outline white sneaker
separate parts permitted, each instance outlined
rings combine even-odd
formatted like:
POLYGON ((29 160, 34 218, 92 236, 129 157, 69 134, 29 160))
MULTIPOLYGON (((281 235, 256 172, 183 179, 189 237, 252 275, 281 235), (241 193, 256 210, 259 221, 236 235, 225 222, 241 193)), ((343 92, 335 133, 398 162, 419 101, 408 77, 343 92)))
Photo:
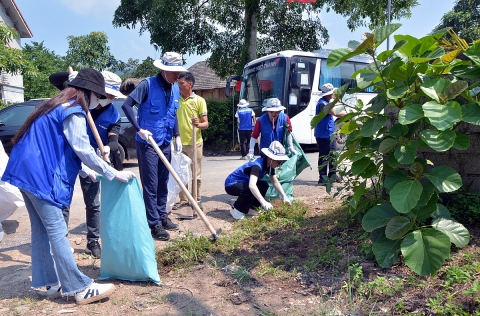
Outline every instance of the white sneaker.
POLYGON ((240 220, 244 218, 245 214, 241 212, 234 208, 233 207, 230 211, 231 216, 236 220, 240 220))
POLYGON ((61 285, 59 282, 57 285, 51 286, 47 286, 47 288, 46 295, 48 299, 54 299, 61 296, 61 285))
POLYGON ((115 288, 114 284, 109 283, 105 284, 99 284, 94 282, 87 288, 83 291, 75 294, 76 304, 81 305, 88 304, 102 299, 108 296, 114 292, 115 288))

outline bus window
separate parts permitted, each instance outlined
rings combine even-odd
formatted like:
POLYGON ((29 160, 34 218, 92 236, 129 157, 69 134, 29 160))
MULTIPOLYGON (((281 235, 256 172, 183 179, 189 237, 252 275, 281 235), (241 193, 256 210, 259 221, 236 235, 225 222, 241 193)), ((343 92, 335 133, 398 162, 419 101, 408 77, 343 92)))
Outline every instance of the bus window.
MULTIPOLYGON (((335 87, 339 87, 348 84, 348 88, 356 88, 356 80, 351 78, 354 72, 360 69, 363 69, 369 65, 364 63, 350 62, 345 62, 333 68, 329 68, 327 65, 327 60, 322 58, 321 63, 321 69, 320 80, 318 89, 320 90, 323 85, 327 83, 331 83, 335 87)), ((374 88, 369 88, 363 91, 366 92, 372 92, 374 88)))

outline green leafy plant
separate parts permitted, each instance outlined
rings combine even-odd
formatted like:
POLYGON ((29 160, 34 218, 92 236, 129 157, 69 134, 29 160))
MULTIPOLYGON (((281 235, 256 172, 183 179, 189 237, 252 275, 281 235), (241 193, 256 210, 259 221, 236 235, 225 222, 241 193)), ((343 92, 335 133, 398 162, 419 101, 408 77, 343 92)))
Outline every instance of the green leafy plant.
POLYGON ((352 57, 362 54, 369 54, 374 60, 369 66, 354 73, 357 84, 356 88, 350 90, 346 84, 336 90, 337 97, 325 111, 314 117, 311 123, 313 128, 344 96, 369 88, 378 93, 366 106, 360 100, 356 106, 350 106, 349 114, 339 120, 344 123, 340 130, 341 134, 347 135, 344 151, 338 158, 338 164, 348 160, 352 163, 347 172, 352 179, 346 188, 355 190, 349 201, 349 213, 361 221, 363 228, 371 234, 373 252, 380 267, 388 268, 398 261, 400 252, 407 267, 421 275, 434 275, 450 255, 451 244, 462 247, 468 244, 471 236, 465 227, 452 218, 447 208, 438 202, 439 194, 453 192, 462 187, 462 179, 455 170, 447 166, 436 166, 419 155, 419 151, 425 149, 443 153, 452 149, 465 150, 471 142, 468 136, 456 130, 457 125, 463 122, 480 126, 480 107, 472 90, 478 83, 469 85, 470 80, 479 80, 478 72, 480 63, 480 42, 469 47, 466 42, 454 36, 454 42, 441 41, 445 31, 417 39, 408 35, 394 35, 395 45, 392 49, 379 53, 376 50, 401 24, 390 24, 366 34, 364 42, 354 49, 338 49, 331 52, 327 61, 328 67, 335 67, 352 57), (457 58, 460 53, 467 58, 457 58))

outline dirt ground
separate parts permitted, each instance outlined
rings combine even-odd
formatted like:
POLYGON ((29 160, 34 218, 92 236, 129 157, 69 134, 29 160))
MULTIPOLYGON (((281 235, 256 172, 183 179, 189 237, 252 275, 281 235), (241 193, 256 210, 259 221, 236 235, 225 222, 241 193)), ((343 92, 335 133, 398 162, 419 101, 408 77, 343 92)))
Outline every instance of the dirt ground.
MULTIPOLYGON (((6 234, 0 246, 0 315, 31 315, 54 314, 95 315, 283 315, 316 315, 323 297, 311 291, 311 285, 300 276, 289 278, 278 278, 268 275, 255 279, 246 286, 238 284, 229 272, 229 267, 207 264, 199 265, 188 271, 171 270, 166 274, 159 273, 163 285, 158 286, 147 282, 130 282, 111 280, 116 286, 115 293, 101 302, 78 307, 72 298, 63 297, 50 301, 43 297, 41 293, 31 289, 30 232, 28 213, 20 208, 8 219, 2 223, 6 234)), ((207 218, 215 229, 221 229, 224 236, 231 230, 233 220, 228 211, 234 199, 215 187, 211 192, 203 186, 205 193, 202 203, 207 218)), ((85 241, 86 227, 80 218, 72 223, 72 214, 69 229, 69 239, 74 250, 74 256, 81 271, 92 278, 98 279, 101 261, 92 258, 85 253, 85 241)), ((303 201, 318 212, 329 207, 326 198, 325 188, 316 186, 316 176, 314 171, 306 170, 304 176, 295 180, 294 192, 295 198, 303 201)), ((175 220, 175 213, 191 214, 188 207, 173 212, 174 221, 180 223, 180 230, 171 233, 172 240, 191 231, 194 235, 211 236, 201 219, 182 221, 175 220)), ((213 169, 211 177, 218 177, 215 171, 221 170, 222 157, 211 157, 209 162, 221 169, 213 169)), ((154 241, 156 248, 165 247, 169 242, 154 241)), ((210 180, 206 175, 202 181, 207 184, 210 180)), ((241 165, 236 156, 233 163, 241 165)), ((136 164, 131 164, 132 170, 136 168, 136 164)))

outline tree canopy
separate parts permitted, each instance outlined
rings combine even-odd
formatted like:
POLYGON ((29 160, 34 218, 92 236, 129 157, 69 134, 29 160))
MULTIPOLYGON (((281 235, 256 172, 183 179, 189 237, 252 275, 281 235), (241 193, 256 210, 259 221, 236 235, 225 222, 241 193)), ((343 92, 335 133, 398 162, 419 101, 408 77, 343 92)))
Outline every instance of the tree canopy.
POLYGON ((2 21, 0 21, 0 72, 3 71, 14 74, 30 74, 34 75, 36 73, 36 69, 34 65, 28 58, 24 58, 23 53, 21 50, 9 47, 8 44, 16 38, 18 38, 18 34, 14 28, 10 28, 2 21))
POLYGON ((108 35, 104 32, 91 32, 90 34, 78 36, 68 36, 69 47, 67 51, 66 58, 67 62, 75 69, 79 69, 88 67, 96 69, 101 71, 113 66, 116 66, 116 60, 110 52, 110 49, 108 45, 108 35))
POLYGON ((443 15, 440 23, 434 28, 433 32, 441 30, 448 27, 452 28, 459 37, 465 39, 469 44, 476 40, 480 39, 480 0, 457 0, 452 10, 443 15))
MULTIPOLYGON (((260 55, 288 49, 311 51, 319 48, 329 40, 328 31, 322 24, 318 14, 323 10, 333 11, 348 18, 347 26, 352 30, 362 26, 373 28, 386 23, 387 17, 387 6, 385 0, 353 0, 349 1, 319 0, 312 4, 287 3, 283 0, 179 0, 174 2, 166 0, 123 0, 115 12, 113 23, 114 27, 125 27, 132 29, 139 25, 140 34, 146 31, 150 33, 152 44, 162 52, 175 51, 184 54, 204 54, 210 52, 209 64, 220 77, 242 72, 244 64, 260 55)), ((396 19, 410 16, 410 8, 418 4, 416 0, 392 0, 391 18, 396 19)))

